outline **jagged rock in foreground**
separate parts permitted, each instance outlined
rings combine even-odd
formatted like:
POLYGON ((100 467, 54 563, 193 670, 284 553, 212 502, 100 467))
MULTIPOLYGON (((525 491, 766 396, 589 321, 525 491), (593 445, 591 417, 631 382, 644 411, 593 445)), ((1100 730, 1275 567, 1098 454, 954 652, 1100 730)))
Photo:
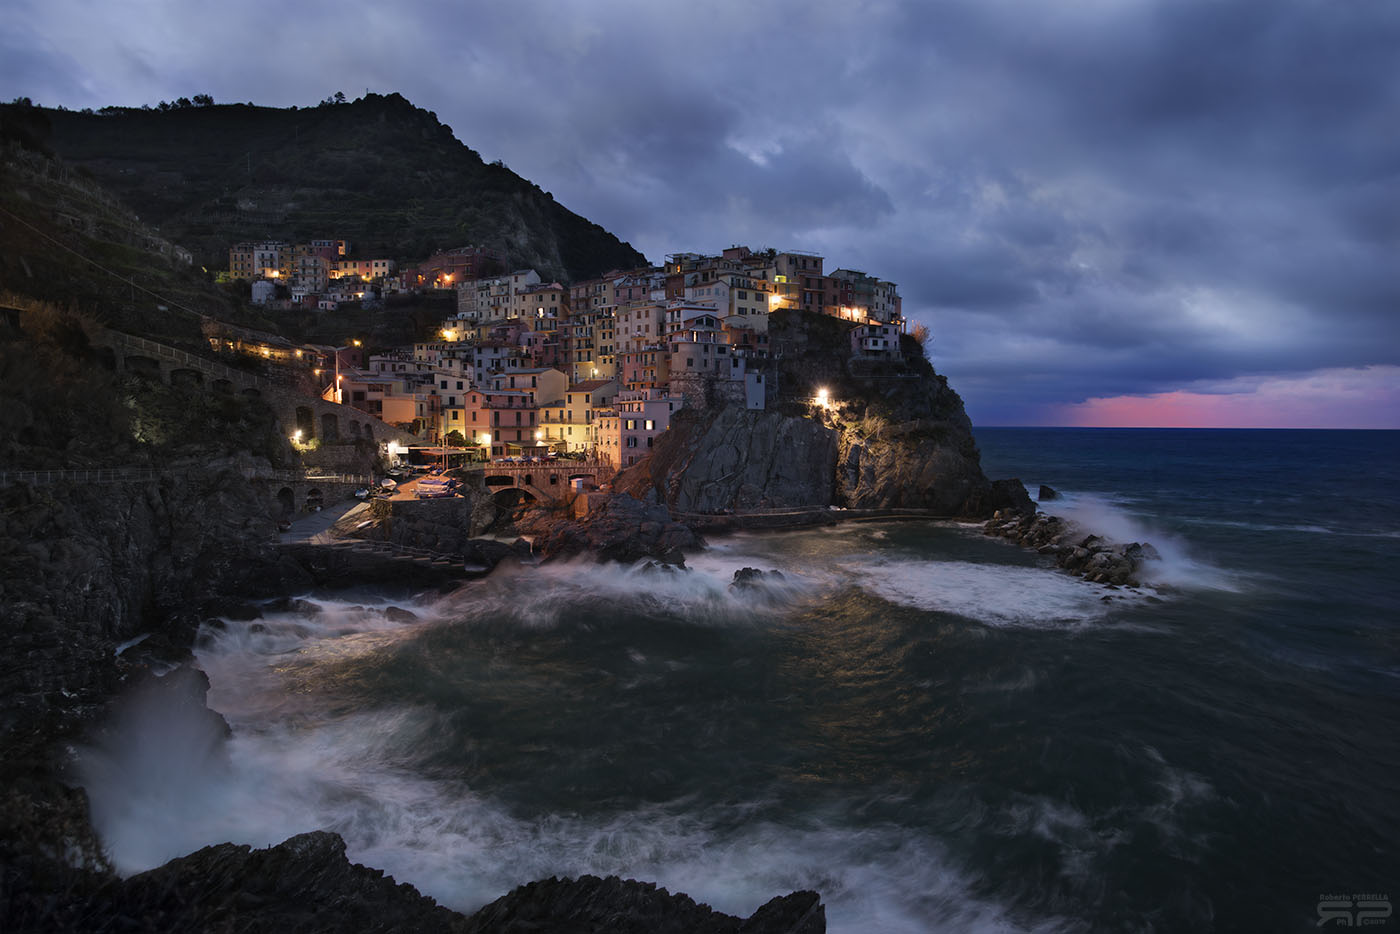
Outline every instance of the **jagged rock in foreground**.
POLYGON ((1158 551, 1149 543, 1116 544, 1060 518, 1031 510, 1025 513, 999 512, 984 526, 984 534, 1009 539, 1026 548, 1032 548, 1045 555, 1053 555, 1058 566, 1093 582, 1134 587, 1141 586, 1141 575, 1145 562, 1161 560, 1158 551))
POLYGON ((825 913, 817 892, 801 891, 771 899, 746 920, 723 914, 682 894, 672 894, 652 884, 586 875, 576 880, 549 879, 524 885, 480 910, 464 929, 471 934, 536 934, 540 932, 607 932, 611 934, 819 934, 826 930, 825 913))
POLYGON ((399 884, 381 872, 347 861, 344 841, 334 833, 314 832, 295 836, 277 846, 259 850, 227 843, 206 848, 124 881, 111 907, 119 915, 140 920, 140 930, 198 930, 330 932, 461 931, 466 920, 405 884, 399 884))
POLYGON ((643 502, 625 493, 590 494, 588 513, 576 518, 564 508, 552 505, 526 510, 516 521, 517 530, 532 538, 535 554, 548 559, 588 553, 603 561, 631 562, 652 557, 669 564, 684 564, 684 551, 703 548, 704 540, 687 526, 672 520, 666 506, 643 502))
POLYGON ((328 831, 299 834, 276 846, 258 850, 229 843, 211 846, 125 880, 90 871, 79 885, 48 893, 21 892, 21 899, 6 898, 0 912, 6 932, 238 931, 243 934, 419 932, 451 934, 740 934, 820 934, 825 931, 824 909, 816 892, 803 891, 772 899, 746 920, 722 914, 685 896, 633 880, 584 876, 576 880, 551 879, 522 886, 468 917, 438 905, 436 901, 376 870, 347 860, 343 838, 328 831))

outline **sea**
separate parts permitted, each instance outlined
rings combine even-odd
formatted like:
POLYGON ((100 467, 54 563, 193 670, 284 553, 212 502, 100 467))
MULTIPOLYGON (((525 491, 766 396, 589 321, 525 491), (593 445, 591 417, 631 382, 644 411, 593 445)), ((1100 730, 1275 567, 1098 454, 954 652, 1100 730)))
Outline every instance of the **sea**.
POLYGON ((1400 703, 1400 432, 1062 429, 978 429, 986 474, 1021 478, 1034 498, 1044 483, 1062 495, 1040 507, 1121 542, 1150 541, 1161 555, 1138 588, 1093 585, 970 523, 858 520, 810 530, 718 536, 679 573, 578 561, 502 569, 446 595, 380 591, 305 595, 313 610, 205 625, 196 655, 211 684, 208 701, 233 728, 227 743, 198 715, 134 695, 105 739, 81 750, 79 764, 99 829, 119 870, 132 874, 211 843, 274 844, 298 832, 327 828, 344 836, 350 857, 467 913, 532 879, 590 873, 648 880, 740 917, 792 889, 819 891, 832 932, 1021 931, 1307 931, 1347 925, 1400 928, 1400 703), (774 570, 749 587, 730 586, 736 569, 774 570))

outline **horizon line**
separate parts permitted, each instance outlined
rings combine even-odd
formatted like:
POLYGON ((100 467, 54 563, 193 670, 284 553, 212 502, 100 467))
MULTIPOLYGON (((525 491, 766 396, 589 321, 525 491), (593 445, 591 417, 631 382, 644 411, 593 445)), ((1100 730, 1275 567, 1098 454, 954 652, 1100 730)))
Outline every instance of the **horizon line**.
POLYGON ((1360 431, 1393 432, 1400 431, 1400 427, 1313 426, 1202 426, 1180 425, 1166 426, 1154 425, 1068 425, 973 423, 974 432, 980 428, 1035 429, 1050 430, 1152 430, 1175 431, 1360 431))

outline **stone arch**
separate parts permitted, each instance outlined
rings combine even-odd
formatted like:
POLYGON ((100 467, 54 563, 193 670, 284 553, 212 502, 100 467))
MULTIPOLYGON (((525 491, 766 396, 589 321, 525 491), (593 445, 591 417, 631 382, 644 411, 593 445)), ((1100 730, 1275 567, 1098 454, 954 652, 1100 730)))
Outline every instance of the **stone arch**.
POLYGON ((293 490, 289 487, 283 487, 278 492, 276 497, 280 516, 289 516, 295 512, 295 496, 293 490))
POLYGON ((214 392, 222 394, 231 394, 233 390, 233 384, 229 379, 216 379, 211 382, 210 387, 214 392))
POLYGON ((339 440, 338 419, 337 415, 330 412, 326 412, 321 415, 321 440, 330 442, 339 440))
POLYGON ((132 354, 124 357, 124 367, 130 373, 145 378, 160 379, 160 364, 155 358, 132 354))
POLYGON ((295 429, 301 433, 301 440, 305 441, 316 437, 314 413, 309 406, 297 406, 295 410, 295 429))
POLYGON ((536 497, 530 491, 514 487, 508 487, 495 491, 492 495, 493 502, 498 506, 511 507, 536 501, 536 497))
POLYGON ((317 487, 312 487, 307 491, 305 504, 308 511, 321 507, 323 504, 323 495, 321 490, 317 487))
POLYGON ((372 425, 366 422, 363 426, 363 437, 367 440, 373 440, 374 437, 372 425))
POLYGON ((170 384, 175 387, 194 388, 202 387, 204 383, 204 374, 199 370, 191 368, 181 368, 171 370, 169 376, 170 384))
POLYGON ((515 480, 513 476, 507 475, 492 475, 483 477, 483 483, 488 488, 507 488, 515 486, 515 480))
POLYGON ((360 437, 360 424, 352 419, 348 421, 349 431, 350 438, 357 439, 360 437))
POLYGON ((257 388, 251 387, 241 389, 241 394, 245 397, 251 399, 258 399, 261 397, 261 393, 257 388))

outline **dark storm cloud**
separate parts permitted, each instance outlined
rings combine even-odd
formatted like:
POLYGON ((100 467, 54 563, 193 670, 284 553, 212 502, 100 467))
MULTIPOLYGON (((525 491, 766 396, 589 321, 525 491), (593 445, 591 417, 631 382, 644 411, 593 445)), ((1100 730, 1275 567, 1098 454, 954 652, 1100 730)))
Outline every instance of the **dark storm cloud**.
POLYGON ((430 1, 361 9, 318 3, 307 11, 308 28, 278 29, 282 7, 257 0, 213 21, 199 5, 149 0, 107 7, 66 0, 19 0, 0 73, 8 93, 75 107, 144 102, 208 91, 218 99, 306 105, 336 91, 397 91, 439 115, 471 147, 510 166, 658 260, 667 251, 717 249, 735 242, 823 251, 832 267, 855 267, 900 282, 906 312, 934 327, 934 361, 966 395, 974 417, 1013 421, 1035 407, 1118 393, 1149 393, 1335 367, 1400 363, 1400 66, 1400 5, 1388 0, 1078 0, 1034 5, 1014 0, 849 3, 820 0, 675 6, 626 0, 569 5, 531 1, 470 7, 430 1))

